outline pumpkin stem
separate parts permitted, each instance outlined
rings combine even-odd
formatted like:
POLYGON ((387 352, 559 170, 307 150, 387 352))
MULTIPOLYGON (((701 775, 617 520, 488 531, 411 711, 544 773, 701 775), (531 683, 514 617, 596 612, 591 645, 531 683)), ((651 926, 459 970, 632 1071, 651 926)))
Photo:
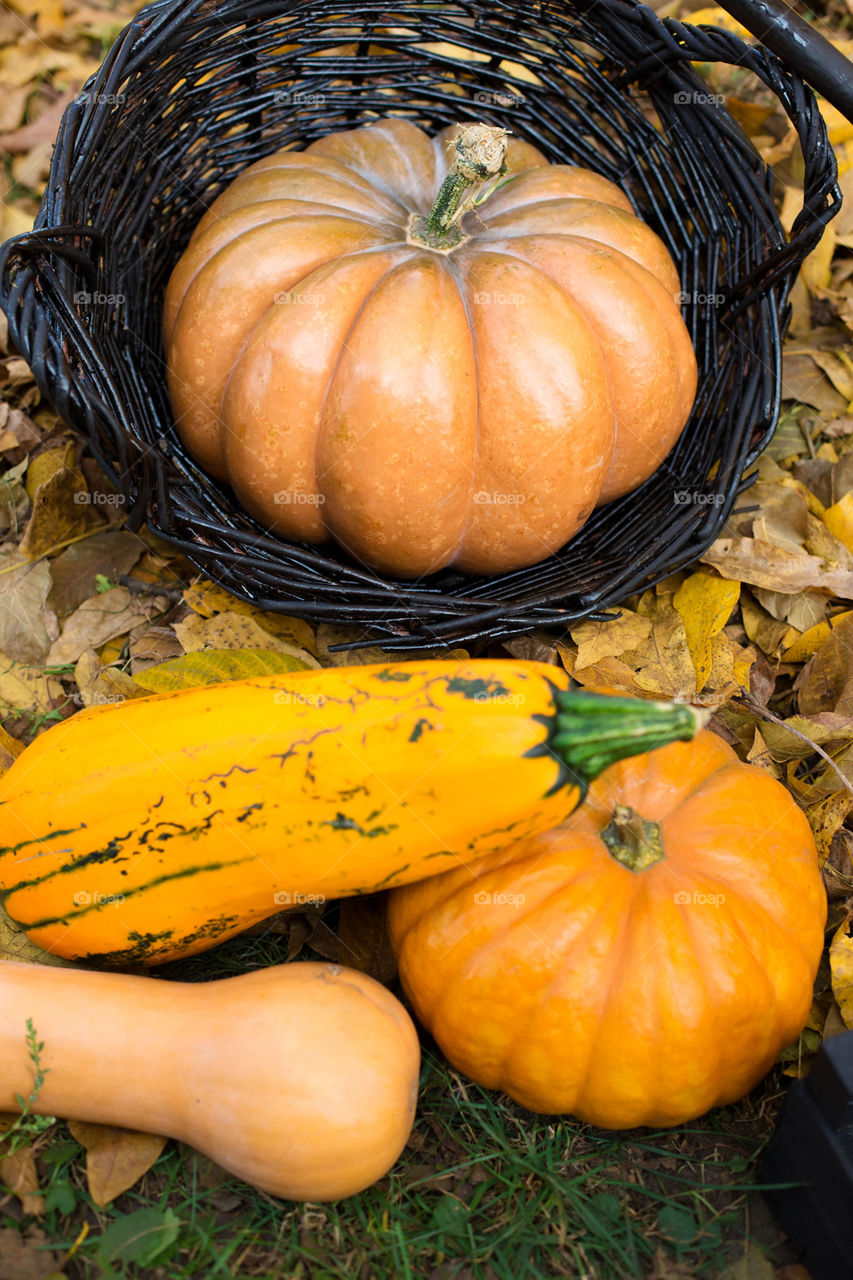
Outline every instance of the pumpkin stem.
POLYGON ((629 806, 615 805, 611 820, 601 833, 601 837, 611 855, 619 862, 633 872, 641 871, 666 857, 663 849, 660 823, 645 819, 629 806))
POLYGON ((413 219, 409 238, 430 248, 443 249, 451 248, 464 238, 457 224, 465 212, 474 205, 481 203, 494 188, 495 183, 481 196, 477 196, 477 188, 490 179, 499 179, 506 171, 506 146, 507 130, 480 123, 464 126, 449 145, 455 152, 454 160, 440 188, 430 213, 413 219))

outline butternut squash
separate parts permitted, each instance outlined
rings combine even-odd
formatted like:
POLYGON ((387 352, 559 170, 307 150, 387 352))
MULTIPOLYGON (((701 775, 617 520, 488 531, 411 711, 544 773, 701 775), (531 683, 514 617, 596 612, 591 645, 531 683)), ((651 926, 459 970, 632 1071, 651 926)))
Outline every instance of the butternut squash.
POLYGON ((49 1071, 32 1110, 40 1113, 155 1132, 185 1141, 259 1189, 287 1199, 332 1200, 359 1192, 386 1174, 402 1151, 414 1120, 420 1057, 417 1033, 405 1009, 391 993, 365 974, 333 964, 299 962, 208 983, 167 983, 149 978, 6 962, 0 966, 0 1111, 17 1110, 16 1095, 29 1096, 34 1082, 25 1039, 29 1019, 43 1044, 42 1063, 49 1071))

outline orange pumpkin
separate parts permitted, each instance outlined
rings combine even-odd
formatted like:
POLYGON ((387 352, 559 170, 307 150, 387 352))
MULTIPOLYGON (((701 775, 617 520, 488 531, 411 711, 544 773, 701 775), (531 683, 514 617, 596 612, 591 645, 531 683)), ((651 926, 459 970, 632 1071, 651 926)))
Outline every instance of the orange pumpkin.
POLYGON ((388 574, 413 578, 449 565, 479 574, 534 564, 566 543, 598 504, 636 487, 658 466, 682 431, 695 395, 697 362, 677 304, 679 277, 663 242, 634 214, 624 192, 606 179, 582 168, 549 164, 537 148, 481 124, 433 138, 406 120, 391 119, 317 140, 304 151, 280 151, 248 167, 210 206, 170 278, 163 311, 169 387, 177 428, 188 449, 211 474, 230 483, 245 508, 283 538, 312 542, 335 538, 356 558, 388 574), (484 200, 473 191, 508 174, 484 200))
POLYGON ((561 827, 431 880, 391 892, 388 923, 405 990, 421 1023, 432 1033, 451 1064, 484 1086, 502 1090, 534 1112, 569 1113, 605 1128, 676 1125, 744 1095, 767 1072, 779 1051, 794 1040, 806 1021, 823 942, 826 902, 809 825, 785 788, 757 767, 742 764, 720 738, 705 730, 688 745, 675 744, 615 765, 593 782, 587 800, 561 827))

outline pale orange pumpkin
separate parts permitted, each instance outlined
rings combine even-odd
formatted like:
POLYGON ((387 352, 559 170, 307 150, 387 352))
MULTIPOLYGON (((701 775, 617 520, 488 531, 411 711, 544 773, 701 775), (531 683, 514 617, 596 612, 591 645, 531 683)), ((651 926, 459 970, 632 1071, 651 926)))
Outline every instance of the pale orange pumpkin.
POLYGON ((586 801, 559 827, 435 878, 391 891, 388 923, 403 985, 418 1019, 433 1035, 451 1064, 483 1086, 502 1090, 533 1111, 571 1114, 605 1128, 676 1125, 744 1095, 769 1069, 780 1050, 794 1040, 806 1021, 823 943, 826 902, 810 825, 785 788, 764 771, 738 761, 732 749, 705 730, 689 744, 673 744, 609 767, 592 784, 586 801))
POLYGON ((388 119, 367 127, 324 137, 301 152, 283 150, 250 166, 217 198, 202 219, 168 284, 163 317, 169 386, 178 431, 190 451, 211 474, 230 483, 243 506, 273 531, 290 539, 319 543, 332 536, 359 560, 393 576, 421 576, 449 565, 476 573, 500 572, 539 561, 565 544, 599 503, 627 492, 647 478, 670 450, 686 422, 696 390, 696 359, 677 304, 679 277, 664 244, 635 214, 621 189, 590 170, 549 163, 537 148, 483 125, 447 130, 434 139, 405 119, 388 119), (507 175, 474 210, 469 186, 507 175))

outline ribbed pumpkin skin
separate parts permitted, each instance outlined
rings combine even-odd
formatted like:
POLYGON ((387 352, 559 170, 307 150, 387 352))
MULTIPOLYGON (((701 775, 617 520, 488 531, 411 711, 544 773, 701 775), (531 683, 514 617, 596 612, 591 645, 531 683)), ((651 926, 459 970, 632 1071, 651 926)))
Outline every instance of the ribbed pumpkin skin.
POLYGON ((16 1095, 30 1096, 33 1070, 27 1055, 26 1025, 29 1018, 45 1046, 41 1061, 49 1070, 34 1109, 39 1113, 154 1132, 188 1142, 233 1173, 262 1190, 288 1199, 333 1200, 365 1189, 388 1171, 404 1147, 414 1120, 420 1058, 418 1035, 404 1008, 390 992, 365 974, 336 965, 308 962, 273 967, 210 983, 168 983, 140 977, 4 962, 0 967, 0 1111, 18 1111, 16 1095))
POLYGON ((620 188, 588 170, 549 163, 532 145, 510 138, 507 158, 511 180, 464 219, 465 241, 452 250, 428 250, 409 239, 413 215, 428 213, 447 169, 449 129, 434 139, 406 120, 393 119, 319 139, 302 152, 282 151, 253 164, 222 193, 202 219, 169 282, 163 314, 169 386, 177 427, 188 448, 213 475, 229 481, 246 509, 286 538, 319 542, 333 536, 357 558, 391 575, 411 578, 448 566, 488 574, 537 562, 567 542, 594 508, 640 484, 661 462, 683 429, 696 391, 696 360, 677 304, 679 279, 664 244, 636 217, 620 188))
POLYGON ((506 848, 502 853, 390 894, 389 927, 405 990, 420 1022, 432 1033, 451 1064, 483 1086, 502 1090, 533 1111, 570 1114, 605 1128, 676 1125, 742 1096, 766 1074, 779 1051, 794 1040, 805 1023, 823 942, 826 902, 810 827, 786 790, 760 769, 741 764, 722 740, 704 730, 690 745, 675 744, 608 768, 592 786, 586 801, 560 828, 506 848), (619 803, 662 825, 663 860, 635 873, 613 858, 600 836, 619 803))

